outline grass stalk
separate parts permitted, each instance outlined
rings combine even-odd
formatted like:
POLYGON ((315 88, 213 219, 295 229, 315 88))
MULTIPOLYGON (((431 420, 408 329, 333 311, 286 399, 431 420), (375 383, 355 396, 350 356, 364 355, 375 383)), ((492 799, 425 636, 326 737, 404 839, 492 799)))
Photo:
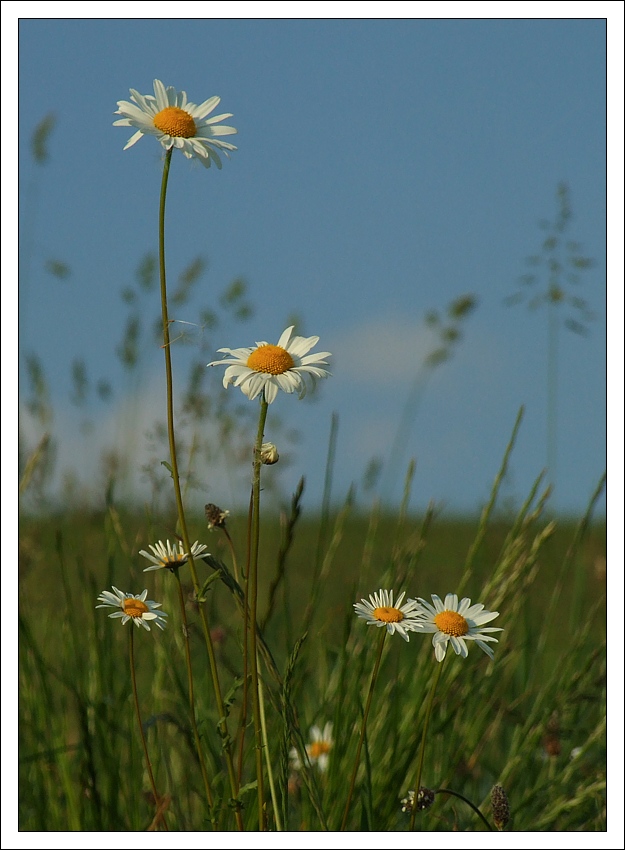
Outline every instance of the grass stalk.
POLYGON ((347 799, 340 829, 340 831, 345 831, 346 827, 355 786, 363 743, 365 739, 367 722, 372 701, 373 694, 379 671, 387 631, 386 627, 383 627, 378 646, 378 650, 375 661, 368 694, 362 721, 362 727, 355 757, 347 799))
POLYGON ((426 741, 428 728, 431 715, 434 697, 441 675, 446 656, 437 665, 437 669, 432 681, 427 703, 418 762, 415 780, 415 797, 410 820, 409 831, 414 831, 417 810, 419 810, 418 801, 424 762, 426 741))
POLYGON ((134 702, 140 735, 146 763, 148 774, 157 811, 155 821, 162 823, 164 830, 168 832, 168 828, 164 812, 161 805, 161 798, 157 790, 146 740, 142 721, 138 694, 134 656, 134 624, 131 622, 129 629, 129 652, 130 670, 134 702))
POLYGON ((260 533, 260 506, 261 450, 268 407, 263 393, 260 403, 260 411, 256 441, 254 449, 253 472, 253 505, 250 554, 250 564, 248 572, 249 628, 249 649, 255 740, 259 830, 264 831, 265 825, 263 766, 262 751, 263 747, 258 668, 257 631, 258 571, 260 533))

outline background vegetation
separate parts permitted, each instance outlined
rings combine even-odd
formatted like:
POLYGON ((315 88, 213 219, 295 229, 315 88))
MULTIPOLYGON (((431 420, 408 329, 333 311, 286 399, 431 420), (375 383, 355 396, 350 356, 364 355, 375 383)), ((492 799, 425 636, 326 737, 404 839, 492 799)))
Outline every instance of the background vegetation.
MULTIPOLYGON (((592 516, 603 487, 602 478, 583 518, 555 518, 549 510, 549 488, 541 475, 521 507, 502 506, 498 500, 520 419, 480 517, 451 517, 434 504, 423 516, 408 512, 414 467, 408 466, 404 503, 392 512, 375 498, 366 511, 347 493, 342 506, 332 508, 329 496, 335 445, 329 440, 326 497, 319 513, 305 509, 305 480, 295 494, 282 494, 283 511, 262 515, 259 620, 265 643, 261 673, 267 708, 268 750, 278 789, 265 814, 272 829, 278 809, 285 830, 337 830, 342 818, 379 633, 354 616, 353 603, 382 587, 413 597, 457 592, 500 612, 501 635, 493 663, 474 646, 466 659, 448 657, 436 698, 427 743, 423 784, 437 792, 434 805, 417 817, 417 830, 434 831, 486 829, 470 808, 442 788, 464 795, 490 819, 489 793, 495 782, 505 786, 513 813, 508 830, 606 830, 606 570, 605 525, 592 516), (288 752, 301 734, 333 722, 333 741, 328 770, 294 768, 288 752)), ((234 829, 234 818, 197 606, 206 606, 235 744, 246 726, 240 802, 246 829, 257 829, 259 815, 248 788, 255 778, 250 713, 243 719, 242 621, 231 579, 234 550, 239 566, 247 562, 248 516, 234 511, 226 522, 234 549, 220 529, 208 530, 203 515, 189 516, 191 539, 206 543, 214 558, 199 565, 209 582, 200 600, 184 567, 181 572, 189 622, 198 724, 217 803, 207 812, 189 713, 183 637, 174 581, 167 571, 143 574, 146 563, 138 552, 158 540, 175 539, 177 518, 171 499, 165 430, 157 424, 150 436, 152 461, 145 467, 152 495, 140 509, 126 498, 134 453, 143 437, 134 430, 131 410, 115 452, 102 457, 99 508, 87 508, 76 482, 64 480, 61 501, 48 495, 55 465, 55 413, 42 362, 30 351, 28 413, 39 429, 36 441, 21 440, 19 567, 19 824, 22 831, 128 831, 150 829, 155 811, 136 726, 127 656, 128 631, 95 607, 98 594, 113 585, 161 601, 170 621, 164 633, 137 633, 135 651, 145 732, 170 830, 234 829)), ((396 637, 387 640, 348 826, 352 830, 405 831, 409 824, 400 802, 412 786, 428 690, 435 666, 430 639, 414 634, 408 644, 396 637)), ((192 336, 198 350, 180 397, 179 453, 184 459, 184 489, 202 486, 197 467, 223 458, 247 478, 255 407, 234 393, 211 394, 204 385, 206 352, 215 348, 211 332, 248 318, 252 310, 244 281, 233 281, 192 328, 173 326, 182 338, 192 336)), ((117 355, 126 368, 130 396, 145 378, 144 347, 154 334, 155 259, 148 253, 137 266, 134 285, 121 292, 126 316, 117 355)), ((438 342, 416 376, 394 439, 387 474, 399 475, 403 437, 415 416, 430 374, 456 352, 464 319, 478 303, 470 294, 427 316, 438 342)), ((88 393, 107 405, 115 390, 103 377, 91 382, 84 361, 74 359, 72 405, 89 433, 88 393)), ((569 215, 541 255, 556 278, 550 282, 550 322, 562 301, 563 283, 551 264, 569 215)), ((184 305, 206 266, 198 256, 180 276, 171 303, 184 305)), ((54 121, 49 115, 34 134, 33 155, 42 164, 54 121)), ((49 273, 61 279, 72 271, 63 259, 48 260, 49 273)), ((296 437, 276 418, 271 428, 288 442, 296 437)), ((590 262, 572 247, 577 273, 590 262)), ((364 471, 373 493, 379 467, 364 471)), ((271 488, 272 469, 266 469, 262 486, 271 488)), ((556 364, 549 371, 555 399, 556 364)))

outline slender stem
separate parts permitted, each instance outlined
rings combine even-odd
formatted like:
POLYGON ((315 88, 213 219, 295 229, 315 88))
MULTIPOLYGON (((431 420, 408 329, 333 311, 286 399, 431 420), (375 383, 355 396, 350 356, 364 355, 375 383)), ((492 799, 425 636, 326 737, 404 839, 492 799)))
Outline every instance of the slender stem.
POLYGON ((391 446, 388 459, 382 474, 382 480, 380 491, 383 498, 389 498, 392 494, 393 483, 397 480, 400 474, 399 467, 405 447, 409 441, 410 431, 419 408, 419 403, 425 390, 427 381, 432 372, 431 367, 420 366, 417 372, 401 413, 399 421, 391 446))
MULTIPOLYGON (((160 197, 159 218, 159 260, 160 286, 167 392, 167 420, 171 467, 179 524, 185 550, 188 554, 188 562, 196 594, 199 594, 200 588, 197 572, 191 552, 191 545, 185 516, 179 477, 175 438, 173 392, 173 374, 171 358, 166 278, 165 255, 165 207, 168 179, 173 148, 169 149, 165 158, 160 197)), ((238 786, 232 758, 231 748, 213 644, 204 608, 200 605, 202 628, 209 658, 209 662, 219 717, 219 725, 228 772, 232 798, 238 798, 238 786)), ((240 809, 237 805, 235 812, 238 829, 243 831, 243 823, 240 809)))
POLYGON ((193 676, 191 658, 188 624, 183 590, 178 569, 173 570, 177 582, 183 626, 183 633, 185 649, 185 658, 187 670, 190 713, 196 748, 206 794, 206 798, 214 830, 218 827, 212 813, 214 803, 206 766, 196 719, 193 676))
POLYGON ((557 391, 558 369, 558 322, 556 306, 551 297, 547 304, 548 314, 548 382, 547 425, 547 466, 550 483, 555 486, 557 471, 557 391))
POLYGON ((260 539, 260 498, 261 450, 268 407, 263 393, 261 399, 259 421, 253 461, 253 507, 251 541, 251 556, 248 574, 249 628, 250 641, 249 650, 255 735, 259 829, 264 832, 264 796, 262 751, 263 747, 257 657, 257 634, 256 630, 257 614, 259 537, 260 539))
POLYGON ((144 752, 148 773, 157 811, 160 815, 159 819, 162 823, 165 831, 169 831, 165 817, 164 812, 160 811, 161 807, 161 799, 157 791, 142 722, 138 695, 134 657, 134 623, 130 623, 129 650, 131 679, 136 712, 141 740, 144 752))
POLYGON ((263 744, 264 747, 268 778, 273 806, 276 829, 278 832, 282 831, 282 826, 281 822, 277 796, 270 758, 265 713, 265 705, 262 678, 259 677, 260 713, 261 717, 263 744))
POLYGON ((418 797, 420 788, 424 761, 425 747, 429 722, 433 704, 434 695, 441 676, 443 666, 446 655, 438 665, 438 669, 434 676, 427 703, 417 770, 415 782, 415 797, 410 822, 409 831, 413 831, 415 826, 416 814, 418 810, 418 797))
POLYGON ((232 539, 224 524, 221 529, 225 535, 227 540, 231 555, 233 568, 233 572, 235 579, 237 583, 241 584, 241 579, 239 574, 237 558, 232 539))
POLYGON ((243 639, 243 684, 242 705, 239 726, 239 746, 238 777, 239 785, 242 780, 246 729, 247 725, 248 695, 249 674, 248 669, 249 654, 248 649, 249 627, 249 609, 248 605, 249 593, 249 571, 250 571, 253 505, 253 490, 251 488, 248 512, 246 541, 247 539, 246 560, 244 578, 242 606, 241 610, 244 622, 243 639))
MULTIPOLYGON (((240 787, 242 781, 246 723, 247 717, 248 669, 247 671, 248 661, 247 644, 248 640, 247 617, 247 600, 244 596, 243 605, 243 609, 245 616, 243 639, 243 685, 242 704, 237 737, 239 743, 238 748, 237 773, 237 782, 240 787)), ((226 538, 231 555, 233 572, 236 582, 241 585, 241 578, 239 574, 237 557, 232 539, 224 523, 221 528, 226 538)), ((248 532, 248 549, 250 538, 248 532)), ((250 501, 250 513, 251 511, 251 499, 250 501)), ((247 583, 244 588, 247 590, 247 583)))
POLYGON ((478 808, 469 800, 461 794, 450 789, 440 788, 434 793, 438 794, 443 793, 455 796, 465 802, 481 819, 488 829, 489 831, 493 831, 491 825, 478 808))
POLYGON ((387 629, 383 627, 373 671, 363 718, 362 728, 352 773, 349 791, 341 826, 339 831, 345 831, 350 807, 353 795, 359 764, 361 752, 365 736, 367 720, 372 700, 373 693, 379 670, 387 629))

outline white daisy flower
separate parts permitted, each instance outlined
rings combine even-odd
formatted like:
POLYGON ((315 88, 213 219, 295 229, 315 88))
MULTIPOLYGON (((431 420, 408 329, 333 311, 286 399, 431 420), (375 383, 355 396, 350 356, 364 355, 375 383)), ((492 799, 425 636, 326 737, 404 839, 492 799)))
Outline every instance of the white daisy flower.
POLYGON ((294 325, 284 330, 276 346, 265 342, 257 342, 255 348, 224 348, 217 350, 232 357, 209 363, 208 366, 227 365, 222 385, 227 388, 230 383, 240 387, 243 393, 252 400, 264 391, 266 403, 272 403, 275 399, 279 389, 289 393, 297 391, 301 399, 307 392, 305 376, 314 384, 315 378, 326 378, 330 373, 323 367, 327 365, 325 358, 332 356, 329 352, 320 352, 316 354, 308 354, 311 348, 318 343, 319 337, 313 336, 308 338, 297 336, 291 338, 294 325))
POLYGON ((147 622, 152 622, 162 630, 166 624, 167 613, 154 609, 161 608, 161 604, 147 599, 147 588, 139 595, 122 592, 113 586, 114 593, 103 591, 97 599, 102 603, 95 608, 113 607, 121 609, 110 614, 109 618, 122 618, 122 626, 131 619, 137 627, 141 626, 150 632, 150 626, 147 622))
POLYGON ((405 592, 401 593, 394 604, 393 601, 393 590, 389 591, 381 589, 377 593, 371 594, 368 601, 363 598, 360 603, 354 604, 356 614, 367 621, 367 625, 386 626, 388 633, 392 635, 396 632, 402 636, 404 640, 409 641, 408 632, 421 628, 421 623, 416 617, 420 605, 414 600, 408 600, 403 606, 401 605, 405 592))
MULTIPOLYGON (((174 543, 173 547, 168 539, 165 545, 161 540, 155 545, 149 544, 152 554, 143 549, 138 553, 153 563, 152 565, 144 569, 144 572, 166 568, 173 572, 174 570, 187 563, 189 559, 189 553, 185 552, 184 547, 182 542, 174 543)), ((207 546, 196 541, 191 548, 191 554, 194 559, 203 557, 207 546)))
POLYGON ((130 89, 131 101, 119 101, 116 114, 124 116, 112 123, 116 126, 130 126, 138 129, 125 145, 124 150, 132 146, 144 135, 154 135, 166 150, 176 146, 188 158, 197 157, 205 167, 209 168, 213 160, 220 170, 222 166, 218 150, 228 155, 228 151, 236 150, 236 146, 217 138, 238 133, 235 128, 217 123, 233 116, 229 112, 206 118, 219 103, 221 98, 214 96, 198 105, 187 101, 187 95, 185 91, 178 92, 171 86, 166 88, 160 80, 154 80, 154 95, 142 95, 134 89, 130 89))
POLYGON ((421 598, 418 599, 419 609, 419 622, 424 632, 435 633, 432 642, 435 649, 435 656, 439 662, 444 659, 449 641, 456 654, 466 658, 468 654, 466 640, 474 641, 490 658, 494 657, 493 651, 486 643, 499 641, 488 633, 503 631, 503 629, 483 626, 497 617, 499 613, 486 611, 483 604, 476 604, 472 606, 470 598, 463 598, 459 603, 457 594, 448 594, 443 603, 438 596, 433 594, 431 604, 421 598))
MULTIPOLYGON (((316 764, 321 772, 325 772, 328 768, 329 754, 333 744, 332 732, 333 728, 332 722, 327 722, 323 729, 315 725, 311 727, 310 732, 311 743, 306 745, 306 751, 312 765, 316 764)), ((296 770, 301 770, 301 763, 297 751, 294 747, 290 752, 290 756, 293 768, 296 770)))

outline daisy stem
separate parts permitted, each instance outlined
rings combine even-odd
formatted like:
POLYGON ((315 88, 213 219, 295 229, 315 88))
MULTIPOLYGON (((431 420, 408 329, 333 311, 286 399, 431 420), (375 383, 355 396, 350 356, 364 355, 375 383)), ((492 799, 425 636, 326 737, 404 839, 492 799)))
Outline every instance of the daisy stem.
POLYGON ((461 794, 450 789, 442 788, 436 790, 435 794, 443 793, 455 796, 465 802, 481 819, 488 829, 489 831, 493 831, 491 825, 478 808, 469 800, 461 794))
POLYGON ((367 720, 370 709, 374 689, 379 671, 387 630, 384 626, 379 643, 378 651, 375 662, 363 717, 362 728, 352 773, 349 791, 341 826, 339 831, 345 831, 350 807, 353 795, 359 764, 361 752, 365 736, 367 720))
POLYGON ((238 584, 241 584, 241 579, 239 574, 237 558, 232 539, 225 525, 221 529, 225 535, 230 551, 232 560, 233 570, 234 577, 238 584))
MULTIPOLYGON (((168 180, 173 147, 166 152, 161 188, 159 212, 159 262, 161 305, 163 328, 163 346, 165 357, 167 396, 167 423, 172 475, 180 529, 196 594, 199 595, 200 587, 197 572, 193 558, 182 498, 177 459, 174 424, 173 377, 169 328, 170 322, 168 314, 165 257, 165 207, 168 180)), ((232 756, 231 747, 214 649, 204 607, 200 605, 200 611, 203 633, 207 649, 219 719, 219 727, 228 771, 232 800, 238 799, 238 786, 232 756)), ((239 805, 235 809, 238 830, 243 831, 243 821, 239 805)))
POLYGON ((261 399, 259 421, 253 459, 253 507, 250 554, 250 564, 248 572, 249 626, 250 643, 249 653, 251 672, 252 695, 255 735, 259 829, 264 832, 265 823, 262 751, 263 747, 257 658, 257 629, 258 564, 260 529, 260 498, 261 452, 268 405, 263 392, 261 399))
MULTIPOLYGON (((213 798, 198 729, 195 710, 194 687, 190 648, 188 623, 186 613, 183 589, 178 570, 173 570, 177 582, 183 627, 183 633, 185 648, 185 657, 187 669, 190 714, 196 748, 201 770, 209 812, 213 811, 213 798)), ((217 822, 212 816, 213 828, 217 830, 217 822)))
POLYGON ((248 604, 250 560, 251 556, 251 535, 253 508, 253 488, 250 495, 247 523, 247 540, 246 563, 244 577, 242 611, 244 620, 243 641, 243 685, 242 702, 239 725, 238 783, 242 782, 245 743, 245 735, 247 724, 248 696, 248 686, 249 680, 248 665, 249 611, 248 604))
POLYGON ((168 828, 164 813, 161 807, 161 799, 157 791, 146 740, 142 722, 138 695, 134 657, 134 624, 131 623, 129 634, 129 647, 130 669, 134 700, 140 735, 144 752, 148 773, 157 811, 157 815, 154 821, 160 821, 167 832, 168 828))
POLYGON ((425 716, 420 750, 415 783, 415 794, 409 827, 409 831, 414 831, 416 816, 419 806, 419 792, 423 769, 427 732, 433 704, 434 695, 440 679, 446 655, 437 666, 439 668, 434 676, 428 697, 425 716))

